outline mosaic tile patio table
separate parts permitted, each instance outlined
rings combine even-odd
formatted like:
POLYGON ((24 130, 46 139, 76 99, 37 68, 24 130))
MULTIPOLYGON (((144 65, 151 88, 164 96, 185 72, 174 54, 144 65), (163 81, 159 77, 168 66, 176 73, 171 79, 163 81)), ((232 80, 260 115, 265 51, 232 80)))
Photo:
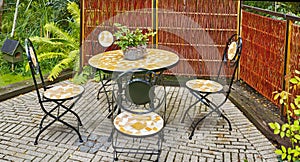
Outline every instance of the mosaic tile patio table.
MULTIPOLYGON (((112 78, 117 77, 121 73, 133 69, 139 69, 139 68, 151 70, 157 72, 161 75, 165 70, 174 67, 179 61, 179 57, 177 54, 170 51, 159 49, 147 48, 147 54, 142 59, 134 60, 128 60, 124 59, 122 50, 116 50, 104 52, 96 55, 90 58, 88 62, 90 66, 107 73, 112 73, 112 78)), ((111 78, 105 82, 103 80, 100 74, 100 81, 102 85, 99 91, 98 96, 102 89, 106 96, 107 101, 110 113, 113 107, 108 92, 109 90, 107 89, 111 78)))

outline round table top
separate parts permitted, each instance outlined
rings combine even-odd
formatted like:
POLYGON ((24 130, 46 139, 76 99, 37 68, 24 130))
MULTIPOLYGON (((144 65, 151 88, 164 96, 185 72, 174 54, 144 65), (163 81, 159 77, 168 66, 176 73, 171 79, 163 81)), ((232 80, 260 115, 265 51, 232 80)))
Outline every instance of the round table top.
POLYGON ((121 50, 117 50, 109 51, 102 53, 96 55, 89 59, 88 63, 93 67, 102 70, 112 72, 123 72, 132 69, 138 68, 142 68, 155 71, 155 70, 159 70, 167 68, 170 68, 175 65, 179 62, 179 58, 178 55, 172 52, 164 50, 158 49, 147 49, 148 54, 143 58, 142 59, 131 61, 133 60, 127 60, 123 58, 123 53, 121 50))

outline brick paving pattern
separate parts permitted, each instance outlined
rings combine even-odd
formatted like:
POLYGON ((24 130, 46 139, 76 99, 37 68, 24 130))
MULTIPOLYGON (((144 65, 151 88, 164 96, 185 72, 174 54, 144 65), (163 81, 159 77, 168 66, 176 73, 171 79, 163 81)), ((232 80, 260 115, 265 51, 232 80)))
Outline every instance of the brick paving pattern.
MULTIPOLYGON (((108 140, 111 130, 112 125, 110 119, 106 118, 107 110, 106 98, 103 96, 97 101, 96 96, 99 86, 96 82, 90 82, 85 85, 86 90, 83 97, 73 109, 81 118, 83 125, 80 129, 84 142, 79 143, 77 134, 73 131, 65 126, 57 122, 41 134, 38 145, 34 145, 33 143, 38 132, 38 126, 43 115, 38 102, 35 91, 18 96, 0 103, 0 161, 109 161, 113 161, 113 150, 111 144, 108 140)), ((164 131, 165 137, 163 144, 163 150, 159 160, 167 162, 195 161, 206 162, 230 161, 237 162, 241 161, 256 162, 264 161, 268 162, 278 161, 274 152, 275 148, 264 135, 260 133, 250 121, 228 100, 221 109, 231 122, 233 130, 229 133, 227 122, 214 113, 205 119, 198 127, 192 140, 187 139, 191 130, 190 126, 192 121, 187 117, 181 122, 183 114, 186 109, 196 98, 192 96, 186 88, 182 87, 167 87, 167 111, 168 121, 164 131)), ((148 155, 120 154, 119 161, 153 161, 156 157, 148 155)), ((191 116, 196 119, 208 111, 206 107, 199 104, 188 114, 196 114, 191 116)), ((74 125, 77 124, 72 115, 67 115, 63 118, 74 125)), ((218 95, 215 99, 222 97, 218 95)), ((128 144, 125 140, 124 145, 128 144)))

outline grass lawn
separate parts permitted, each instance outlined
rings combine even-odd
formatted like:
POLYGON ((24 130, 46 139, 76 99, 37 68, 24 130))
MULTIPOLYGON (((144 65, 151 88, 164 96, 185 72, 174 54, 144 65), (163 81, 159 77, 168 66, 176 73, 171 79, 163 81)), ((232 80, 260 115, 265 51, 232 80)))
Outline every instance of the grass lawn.
POLYGON ((26 80, 32 77, 30 76, 25 76, 18 74, 3 74, 5 75, 0 75, 0 87, 1 87, 11 84, 25 80, 26 80))

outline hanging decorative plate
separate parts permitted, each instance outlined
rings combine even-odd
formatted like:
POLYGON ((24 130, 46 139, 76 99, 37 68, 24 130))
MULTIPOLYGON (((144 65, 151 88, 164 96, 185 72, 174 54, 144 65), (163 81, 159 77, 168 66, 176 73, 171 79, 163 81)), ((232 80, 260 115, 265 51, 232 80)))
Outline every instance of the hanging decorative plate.
POLYGON ((112 45, 113 41, 113 36, 111 32, 107 31, 102 31, 98 36, 98 42, 102 45, 100 46, 107 47, 108 47, 112 45))

